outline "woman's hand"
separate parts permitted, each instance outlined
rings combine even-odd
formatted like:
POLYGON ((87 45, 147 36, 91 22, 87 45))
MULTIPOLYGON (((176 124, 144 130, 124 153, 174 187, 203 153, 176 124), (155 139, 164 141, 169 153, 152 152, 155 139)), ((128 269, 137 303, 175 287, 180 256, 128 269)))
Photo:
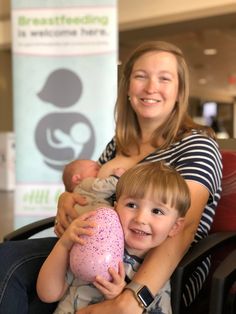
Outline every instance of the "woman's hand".
POLYGON ((119 295, 123 290, 126 285, 125 278, 125 270, 123 262, 120 262, 118 266, 118 272, 113 268, 109 268, 109 272, 112 278, 111 282, 107 280, 100 276, 96 276, 96 281, 94 282, 93 283, 96 288, 105 296, 105 299, 113 299, 119 295))
POLYGON ((78 194, 76 193, 65 192, 60 195, 58 202, 58 208, 56 217, 55 222, 54 230, 55 234, 59 237, 61 237, 61 236, 70 224, 72 220, 73 220, 78 217, 78 214, 74 207, 76 204, 85 205, 86 203, 86 199, 78 194))
POLYGON ((127 289, 125 289, 119 296, 112 300, 107 300, 103 302, 97 304, 91 305, 77 311, 76 310, 76 314, 130 314, 142 314, 143 312, 143 308, 139 305, 137 301, 134 297, 133 292, 127 289))

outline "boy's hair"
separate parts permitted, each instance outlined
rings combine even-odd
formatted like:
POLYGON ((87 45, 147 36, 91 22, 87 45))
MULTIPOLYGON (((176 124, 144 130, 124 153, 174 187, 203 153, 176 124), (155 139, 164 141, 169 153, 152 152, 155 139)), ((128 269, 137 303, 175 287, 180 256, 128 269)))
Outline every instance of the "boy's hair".
POLYGON ((183 177, 173 168, 166 165, 162 162, 158 161, 159 162, 151 162, 139 164, 127 170, 120 178, 117 184, 116 191, 116 198, 118 202, 121 195, 125 195, 129 197, 142 198, 151 193, 152 197, 162 203, 167 204, 174 208, 179 212, 179 217, 184 217, 191 203, 190 191, 183 177))

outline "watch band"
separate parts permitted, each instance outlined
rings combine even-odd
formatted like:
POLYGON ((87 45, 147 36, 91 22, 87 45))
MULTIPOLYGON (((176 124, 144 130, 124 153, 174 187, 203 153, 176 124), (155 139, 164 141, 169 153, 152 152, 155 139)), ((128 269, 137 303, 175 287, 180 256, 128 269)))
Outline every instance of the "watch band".
POLYGON ((124 287, 126 288, 124 289, 129 289, 133 292, 136 299, 142 308, 143 308, 147 309, 151 304, 154 300, 154 297, 150 291, 147 286, 132 281, 124 287))

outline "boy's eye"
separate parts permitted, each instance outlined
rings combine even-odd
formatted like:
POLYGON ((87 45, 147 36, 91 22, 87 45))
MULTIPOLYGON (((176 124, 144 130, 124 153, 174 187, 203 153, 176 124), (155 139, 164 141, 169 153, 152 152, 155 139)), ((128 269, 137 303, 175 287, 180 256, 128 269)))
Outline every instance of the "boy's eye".
POLYGON ((159 215, 163 215, 164 214, 162 209, 158 208, 153 208, 152 211, 153 214, 159 215))

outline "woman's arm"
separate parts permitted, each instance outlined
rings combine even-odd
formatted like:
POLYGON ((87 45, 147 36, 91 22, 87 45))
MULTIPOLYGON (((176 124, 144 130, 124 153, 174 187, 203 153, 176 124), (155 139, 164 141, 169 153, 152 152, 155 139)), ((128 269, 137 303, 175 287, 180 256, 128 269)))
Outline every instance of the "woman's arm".
MULTIPOLYGON (((148 287, 154 295, 161 289, 170 277, 192 242, 195 234, 204 208, 209 197, 209 192, 203 185, 193 181, 187 181, 191 195, 191 206, 186 216, 185 224, 183 230, 178 234, 172 238, 168 238, 164 243, 151 251, 146 257, 143 263, 134 277, 133 280, 148 287)), ((126 289, 122 294, 115 299, 91 306, 77 312, 77 314, 107 314, 111 313, 116 314, 141 314, 143 310, 135 299, 132 292, 126 289)))
POLYGON ((178 264, 189 248, 194 238, 204 208, 209 197, 209 191, 202 185, 193 181, 187 181, 191 195, 191 206, 187 213, 183 230, 172 238, 168 238, 165 242, 156 248, 149 252, 148 256, 145 259, 138 272, 134 275, 134 280, 141 283, 145 283, 155 295, 159 290, 171 276, 178 264), (155 269, 155 272, 150 270, 155 269))
POLYGON ((119 296, 112 300, 107 300, 103 302, 92 305, 77 311, 76 314, 130 314, 141 314, 143 313, 143 309, 138 303, 135 299, 131 290, 125 289, 119 296))

